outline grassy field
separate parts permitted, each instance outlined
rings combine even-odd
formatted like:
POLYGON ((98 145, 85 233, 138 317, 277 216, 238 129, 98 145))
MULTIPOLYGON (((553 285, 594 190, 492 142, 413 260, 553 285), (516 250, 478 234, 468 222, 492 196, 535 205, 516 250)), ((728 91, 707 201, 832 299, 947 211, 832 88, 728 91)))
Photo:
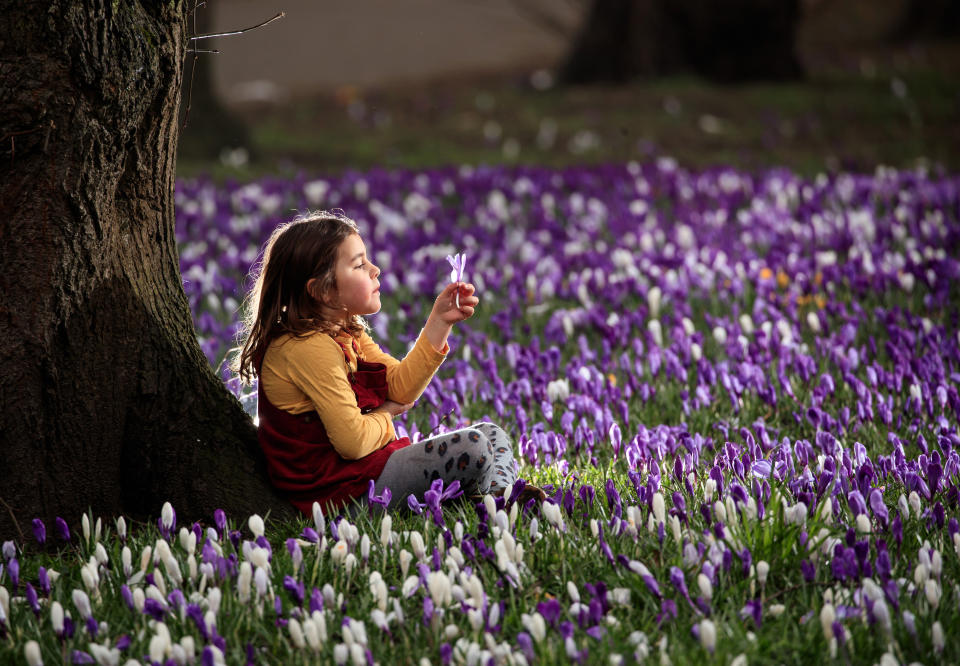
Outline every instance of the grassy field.
POLYGON ((807 55, 808 79, 798 83, 719 86, 691 78, 673 78, 627 85, 536 89, 528 73, 465 77, 394 89, 365 91, 347 86, 325 96, 239 110, 239 117, 249 123, 251 160, 238 168, 210 162, 182 160, 177 169, 185 176, 206 172, 243 178, 270 173, 288 174, 300 171, 331 173, 377 166, 423 168, 455 164, 534 164, 550 166, 619 162, 668 154, 691 168, 726 165, 751 170, 781 165, 807 175, 841 169, 872 170, 878 163, 903 168, 923 164, 955 170, 960 159, 960 58, 954 45, 941 45, 887 52, 826 50, 807 55))

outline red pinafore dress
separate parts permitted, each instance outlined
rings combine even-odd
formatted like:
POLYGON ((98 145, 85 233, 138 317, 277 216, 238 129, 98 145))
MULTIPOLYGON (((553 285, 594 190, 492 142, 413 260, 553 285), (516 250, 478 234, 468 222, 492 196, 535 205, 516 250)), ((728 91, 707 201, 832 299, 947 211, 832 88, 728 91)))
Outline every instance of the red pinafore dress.
MULTIPOLYGON (((349 460, 340 456, 331 444, 325 428, 316 411, 299 414, 292 414, 276 407, 268 399, 261 383, 258 390, 259 443, 266 457, 270 480, 303 514, 312 515, 312 503, 317 500, 324 509, 329 505, 337 508, 367 492, 369 480, 379 477, 392 452, 411 444, 407 437, 398 439, 358 460, 349 460)), ((369 363, 362 359, 355 341, 353 347, 357 365, 356 371, 347 374, 361 412, 366 413, 382 405, 387 398, 386 366, 381 363, 369 363)), ((258 374, 262 361, 262 357, 257 365, 258 374)), ((345 357, 347 349, 341 344, 345 357)))

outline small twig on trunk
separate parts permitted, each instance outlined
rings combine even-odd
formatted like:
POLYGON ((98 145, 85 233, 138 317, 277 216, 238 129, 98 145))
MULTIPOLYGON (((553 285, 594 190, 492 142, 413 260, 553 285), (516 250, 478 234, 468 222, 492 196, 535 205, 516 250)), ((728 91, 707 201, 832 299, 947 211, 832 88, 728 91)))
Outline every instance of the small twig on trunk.
POLYGON ((285 12, 282 11, 271 18, 259 24, 240 30, 217 33, 212 33, 200 35, 196 35, 190 38, 190 41, 217 37, 222 37, 236 35, 245 33, 267 25, 285 16, 285 12))
MULTIPOLYGON (((191 67, 190 82, 188 89, 187 100, 183 121, 181 125, 181 131, 186 129, 192 105, 192 92, 197 61, 200 53, 210 53, 217 54, 221 52, 216 49, 187 49, 186 53, 192 53, 194 57, 191 67)), ((202 39, 231 36, 245 33, 267 25, 285 16, 285 12, 281 11, 271 18, 254 26, 239 30, 219 33, 197 34, 189 38, 189 42, 202 39)), ((207 3, 197 1, 194 5, 192 12, 193 30, 196 34, 196 13, 198 9, 207 3)))

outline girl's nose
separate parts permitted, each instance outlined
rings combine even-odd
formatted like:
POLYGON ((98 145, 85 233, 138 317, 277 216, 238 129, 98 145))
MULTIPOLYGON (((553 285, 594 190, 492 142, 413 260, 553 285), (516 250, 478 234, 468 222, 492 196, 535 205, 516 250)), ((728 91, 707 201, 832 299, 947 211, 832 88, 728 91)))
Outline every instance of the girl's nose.
POLYGON ((375 277, 379 276, 381 272, 380 268, 376 265, 371 263, 371 267, 372 276, 375 277))

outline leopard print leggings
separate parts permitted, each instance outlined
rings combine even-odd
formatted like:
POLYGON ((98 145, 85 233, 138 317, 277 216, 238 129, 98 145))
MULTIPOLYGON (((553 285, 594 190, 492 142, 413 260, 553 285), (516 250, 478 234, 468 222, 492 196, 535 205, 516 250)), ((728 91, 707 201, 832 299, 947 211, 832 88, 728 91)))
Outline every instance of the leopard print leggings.
POLYGON ((381 494, 384 488, 390 488, 392 495, 389 510, 406 504, 408 495, 413 494, 419 499, 434 480, 443 478, 445 485, 458 480, 464 493, 470 495, 502 492, 511 488, 516 480, 513 445, 505 431, 493 423, 479 423, 472 426, 425 439, 398 450, 391 455, 375 484, 375 494, 381 494))

